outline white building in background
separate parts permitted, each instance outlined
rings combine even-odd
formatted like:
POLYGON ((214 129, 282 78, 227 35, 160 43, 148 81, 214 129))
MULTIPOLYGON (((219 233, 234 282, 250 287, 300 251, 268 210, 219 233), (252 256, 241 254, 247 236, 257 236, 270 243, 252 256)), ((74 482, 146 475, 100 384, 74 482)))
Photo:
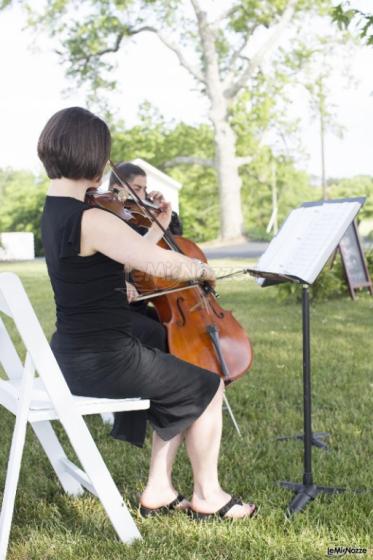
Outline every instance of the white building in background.
POLYGON ((179 213, 179 192, 182 186, 182 184, 145 161, 140 158, 135 159, 130 162, 140 167, 144 170, 147 176, 147 188, 148 192, 156 190, 161 192, 164 196, 166 201, 170 202, 173 210, 179 213))
POLYGON ((34 241, 34 234, 30 232, 5 232, 0 234, 0 261, 13 261, 32 260, 35 258, 34 241))

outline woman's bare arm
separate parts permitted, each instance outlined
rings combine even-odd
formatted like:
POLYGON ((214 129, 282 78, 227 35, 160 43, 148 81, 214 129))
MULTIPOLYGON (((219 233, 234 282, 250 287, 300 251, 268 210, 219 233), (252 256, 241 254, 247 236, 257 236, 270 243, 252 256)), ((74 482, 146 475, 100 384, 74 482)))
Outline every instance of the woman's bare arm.
POLYGON ((190 280, 203 278, 214 282, 215 276, 211 268, 206 265, 202 265, 190 258, 173 251, 162 249, 140 235, 119 218, 101 209, 92 208, 83 213, 81 231, 81 256, 87 256, 99 252, 120 263, 126 265, 126 269, 136 269, 156 276, 173 278, 179 280, 190 280))
MULTIPOLYGON (((160 208, 161 212, 157 217, 158 222, 163 226, 164 230, 167 230, 171 220, 172 212, 171 204, 164 201, 161 203, 160 208)), ((153 224, 146 234, 142 236, 152 243, 157 244, 160 239, 162 239, 164 232, 157 224, 158 223, 153 223, 153 224)))

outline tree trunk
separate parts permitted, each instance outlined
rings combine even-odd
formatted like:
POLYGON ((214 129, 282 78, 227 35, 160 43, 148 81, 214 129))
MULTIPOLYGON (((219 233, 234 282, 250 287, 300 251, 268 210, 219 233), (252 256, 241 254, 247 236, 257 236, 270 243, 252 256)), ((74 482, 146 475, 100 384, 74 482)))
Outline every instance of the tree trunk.
POLYGON ((225 240, 238 237, 242 235, 243 224, 240 193, 241 187, 241 181, 238 171, 239 164, 236 158, 236 139, 235 134, 229 122, 228 101, 224 94, 224 85, 220 77, 218 55, 216 45, 217 32, 208 24, 206 12, 202 10, 200 0, 191 0, 196 13, 202 50, 204 82, 206 86, 206 91, 211 103, 209 117, 214 127, 215 155, 215 164, 218 180, 220 199, 220 237, 225 240))
MULTIPOLYGON (((289 0, 284 11, 277 24, 259 49, 250 59, 243 57, 246 61, 238 76, 233 72, 229 79, 221 77, 219 62, 219 50, 218 43, 221 31, 217 22, 226 19, 231 12, 232 8, 225 10, 215 22, 209 22, 204 0, 190 0, 196 16, 201 50, 201 70, 190 64, 177 44, 172 42, 157 29, 146 26, 141 30, 150 30, 156 33, 163 43, 169 48, 176 53, 180 63, 189 71, 194 78, 202 84, 211 103, 209 117, 214 129, 215 153, 214 166, 217 172, 220 203, 220 237, 225 240, 241 237, 243 233, 243 217, 241 205, 241 187, 242 183, 239 173, 240 160, 245 158, 236 158, 236 136, 229 120, 229 109, 241 89, 245 87, 255 68, 259 68, 266 56, 274 50, 284 29, 291 19, 298 0, 289 0)), ((249 33, 240 48, 232 54, 231 61, 242 53, 250 38, 249 33)), ((184 161, 192 158, 182 157, 184 161)), ((233 7, 234 11, 239 3, 233 7)), ((206 165, 205 159, 202 165, 206 165)))
POLYGON ((322 196, 323 200, 327 200, 326 170, 325 163, 325 113, 326 115, 325 106, 325 94, 324 92, 322 78, 320 78, 318 83, 319 105, 320 129, 320 138, 321 160, 321 180, 322 196))
POLYGON ((238 170, 238 166, 235 155, 235 146, 236 140, 234 132, 226 119, 211 116, 211 119, 214 127, 215 135, 216 165, 220 196, 221 238, 224 240, 241 236, 243 232, 243 220, 241 206, 241 180, 238 170))

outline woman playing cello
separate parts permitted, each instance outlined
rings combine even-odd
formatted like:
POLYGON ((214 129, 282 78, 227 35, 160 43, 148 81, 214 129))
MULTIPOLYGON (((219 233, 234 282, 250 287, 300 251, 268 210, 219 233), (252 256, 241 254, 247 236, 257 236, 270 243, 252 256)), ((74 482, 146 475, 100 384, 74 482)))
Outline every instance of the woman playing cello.
MULTIPOLYGON (((145 171, 140 167, 130 162, 122 162, 114 167, 121 181, 126 181, 135 192, 138 197, 144 201, 150 201, 167 214, 164 218, 166 226, 172 234, 182 235, 182 228, 180 220, 176 212, 172 211, 161 192, 157 191, 147 191, 147 177, 145 171), (171 210, 171 220, 168 218, 171 210)), ((126 282, 127 290, 127 297, 130 304, 130 309, 137 314, 132 316, 132 330, 136 337, 146 333, 148 338, 145 343, 151 346, 155 346, 161 350, 166 352, 168 350, 166 329, 159 321, 158 315, 154 307, 149 305, 147 301, 131 302, 138 294, 129 275, 129 281, 126 282)), ((126 195, 131 197, 131 193, 124 187, 120 184, 116 174, 112 171, 109 181, 109 191, 115 190, 119 191, 126 190, 126 195)), ((132 226, 140 235, 144 235, 148 232, 147 228, 139 226, 132 226)))
MULTIPOLYGON (((47 264, 57 306, 57 322, 51 345, 68 384, 73 394, 112 398, 139 397, 150 399, 151 404, 146 416, 154 430, 151 462, 148 480, 140 500, 140 512, 145 516, 177 509, 186 509, 197 519, 218 515, 225 518, 243 518, 252 516, 256 507, 233 497, 221 488, 218 477, 218 459, 222 426, 223 383, 217 375, 147 345, 140 339, 133 336, 131 325, 131 313, 123 291, 124 280, 123 265, 145 272, 154 269, 177 280, 215 281, 214 273, 209 266, 172 251, 167 251, 155 245, 163 235, 156 224, 142 237, 111 212, 89 206, 84 202, 87 189, 98 186, 110 154, 111 141, 109 130, 103 121, 85 109, 74 107, 57 112, 45 125, 38 142, 38 154, 51 181, 42 217, 42 235, 47 264), (172 481, 172 468, 178 447, 184 438, 193 473, 194 486, 190 503, 177 492, 172 481)), ((145 436, 145 420, 126 427, 120 425, 115 436, 142 446, 145 436)), ((171 215, 170 209, 160 215, 161 224, 167 228, 171 215)))

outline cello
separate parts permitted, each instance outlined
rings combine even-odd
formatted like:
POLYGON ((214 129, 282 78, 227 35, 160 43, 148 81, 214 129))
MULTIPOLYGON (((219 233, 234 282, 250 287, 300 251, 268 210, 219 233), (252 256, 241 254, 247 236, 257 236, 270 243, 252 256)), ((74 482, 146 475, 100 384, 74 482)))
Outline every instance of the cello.
MULTIPOLYGON (((207 282, 177 281, 149 272, 131 271, 132 280, 140 296, 138 300, 149 300, 155 306, 160 322, 166 327, 169 352, 181 359, 217 374, 224 379, 226 385, 243 376, 251 365, 253 356, 251 343, 245 331, 230 311, 223 309, 218 302, 216 293, 207 282)), ((155 222, 163 232, 163 236, 158 245, 167 250, 177 251, 186 256, 207 263, 207 259, 201 249, 192 241, 182 236, 175 236, 163 228, 157 219, 157 208, 142 200, 126 181, 121 179, 114 165, 110 162, 113 171, 119 183, 123 188, 127 188, 132 195, 132 200, 124 199, 115 190, 104 193, 87 191, 86 202, 114 213, 129 224, 148 228, 155 222)))

